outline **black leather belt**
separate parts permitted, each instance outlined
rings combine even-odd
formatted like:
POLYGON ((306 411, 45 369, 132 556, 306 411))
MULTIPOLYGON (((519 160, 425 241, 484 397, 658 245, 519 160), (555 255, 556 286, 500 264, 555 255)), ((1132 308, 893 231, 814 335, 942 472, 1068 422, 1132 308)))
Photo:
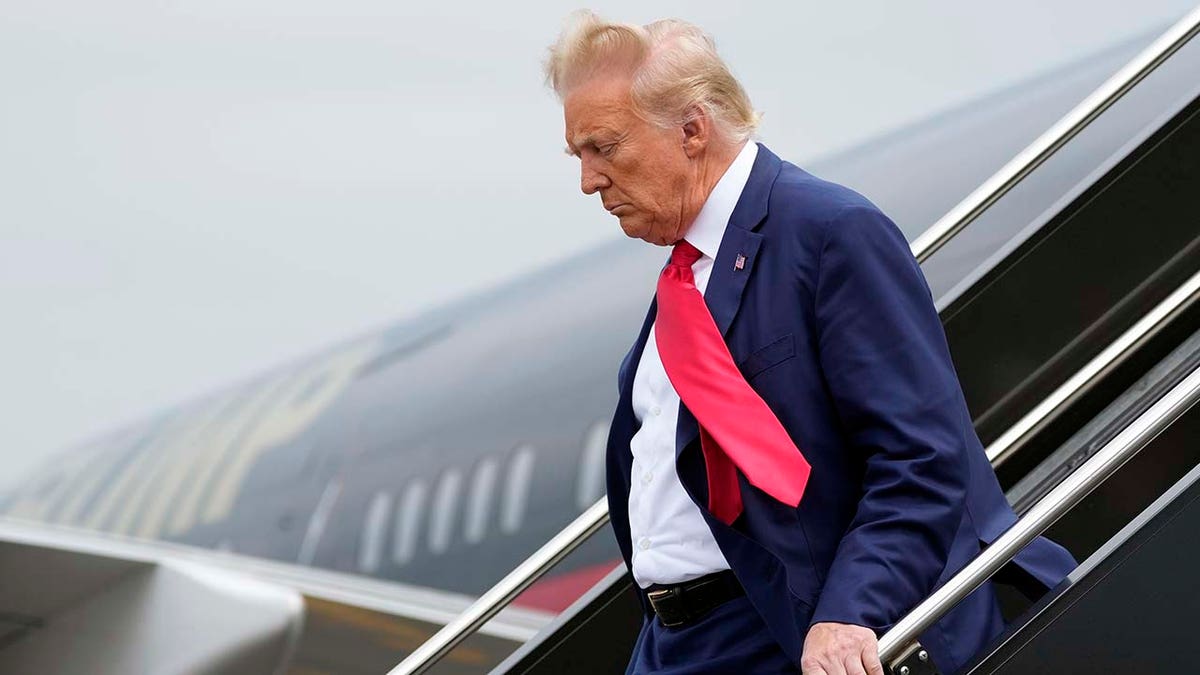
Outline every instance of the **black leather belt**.
POLYGON ((746 593, 731 570, 724 570, 675 585, 652 585, 645 590, 654 612, 665 627, 677 627, 689 624, 697 620, 719 605, 746 593))

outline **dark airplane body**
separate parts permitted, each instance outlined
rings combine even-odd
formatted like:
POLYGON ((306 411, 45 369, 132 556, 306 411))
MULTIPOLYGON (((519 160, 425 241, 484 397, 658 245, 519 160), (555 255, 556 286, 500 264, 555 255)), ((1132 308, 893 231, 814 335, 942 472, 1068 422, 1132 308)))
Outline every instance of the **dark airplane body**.
MULTIPOLYGON (((616 396, 616 369, 644 317, 666 250, 638 242, 618 241, 479 296, 424 314, 178 409, 63 454, 20 483, 0 504, 4 515, 136 537, 162 539, 472 594, 487 588, 604 494, 604 443, 616 396)), ((913 239, 1130 58, 1143 39, 917 124, 805 169, 856 189, 877 203, 913 239)), ((939 307, 1029 219, 1009 211, 965 232, 923 266, 939 307)), ((1062 180, 1038 182, 1046 193, 1015 201, 1011 208, 1032 208, 1061 194, 1133 131, 1127 128, 1080 143, 1078 151, 1044 167, 1062 180)), ((606 571, 619 559, 614 541, 604 534, 590 543, 570 567, 581 585, 606 571)))

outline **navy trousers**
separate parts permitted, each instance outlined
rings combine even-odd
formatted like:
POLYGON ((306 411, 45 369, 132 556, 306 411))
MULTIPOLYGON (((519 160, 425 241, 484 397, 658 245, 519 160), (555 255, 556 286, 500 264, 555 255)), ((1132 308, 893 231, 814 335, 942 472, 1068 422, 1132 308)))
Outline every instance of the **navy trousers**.
POLYGON ((675 628, 664 627, 656 617, 644 620, 625 675, 689 675, 737 673, 747 675, 798 674, 798 664, 792 664, 771 636, 762 620, 746 597, 742 596, 723 603, 691 625, 675 628))

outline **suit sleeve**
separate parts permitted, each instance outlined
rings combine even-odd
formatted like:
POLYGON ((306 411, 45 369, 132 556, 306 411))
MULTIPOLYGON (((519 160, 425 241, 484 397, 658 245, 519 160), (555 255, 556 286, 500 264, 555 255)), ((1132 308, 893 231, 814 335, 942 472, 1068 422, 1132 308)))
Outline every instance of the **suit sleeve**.
POLYGON ((843 429, 854 452, 859 453, 864 467, 861 494, 855 516, 840 542, 811 622, 831 621, 861 625, 883 632, 930 593, 943 568, 961 519, 968 477, 967 446, 964 438, 961 391, 930 290, 902 233, 883 213, 866 205, 846 207, 826 225, 814 301, 820 363, 843 429))

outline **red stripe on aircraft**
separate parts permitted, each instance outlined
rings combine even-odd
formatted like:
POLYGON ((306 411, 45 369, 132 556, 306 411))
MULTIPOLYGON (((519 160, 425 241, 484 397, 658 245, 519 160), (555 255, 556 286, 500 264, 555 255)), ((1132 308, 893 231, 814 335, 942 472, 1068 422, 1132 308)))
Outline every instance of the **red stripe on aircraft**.
POLYGON ((621 564, 620 559, 608 562, 591 565, 552 577, 544 577, 535 583, 522 593, 513 601, 514 605, 535 609, 557 612, 561 612, 610 572, 616 565, 621 564))

